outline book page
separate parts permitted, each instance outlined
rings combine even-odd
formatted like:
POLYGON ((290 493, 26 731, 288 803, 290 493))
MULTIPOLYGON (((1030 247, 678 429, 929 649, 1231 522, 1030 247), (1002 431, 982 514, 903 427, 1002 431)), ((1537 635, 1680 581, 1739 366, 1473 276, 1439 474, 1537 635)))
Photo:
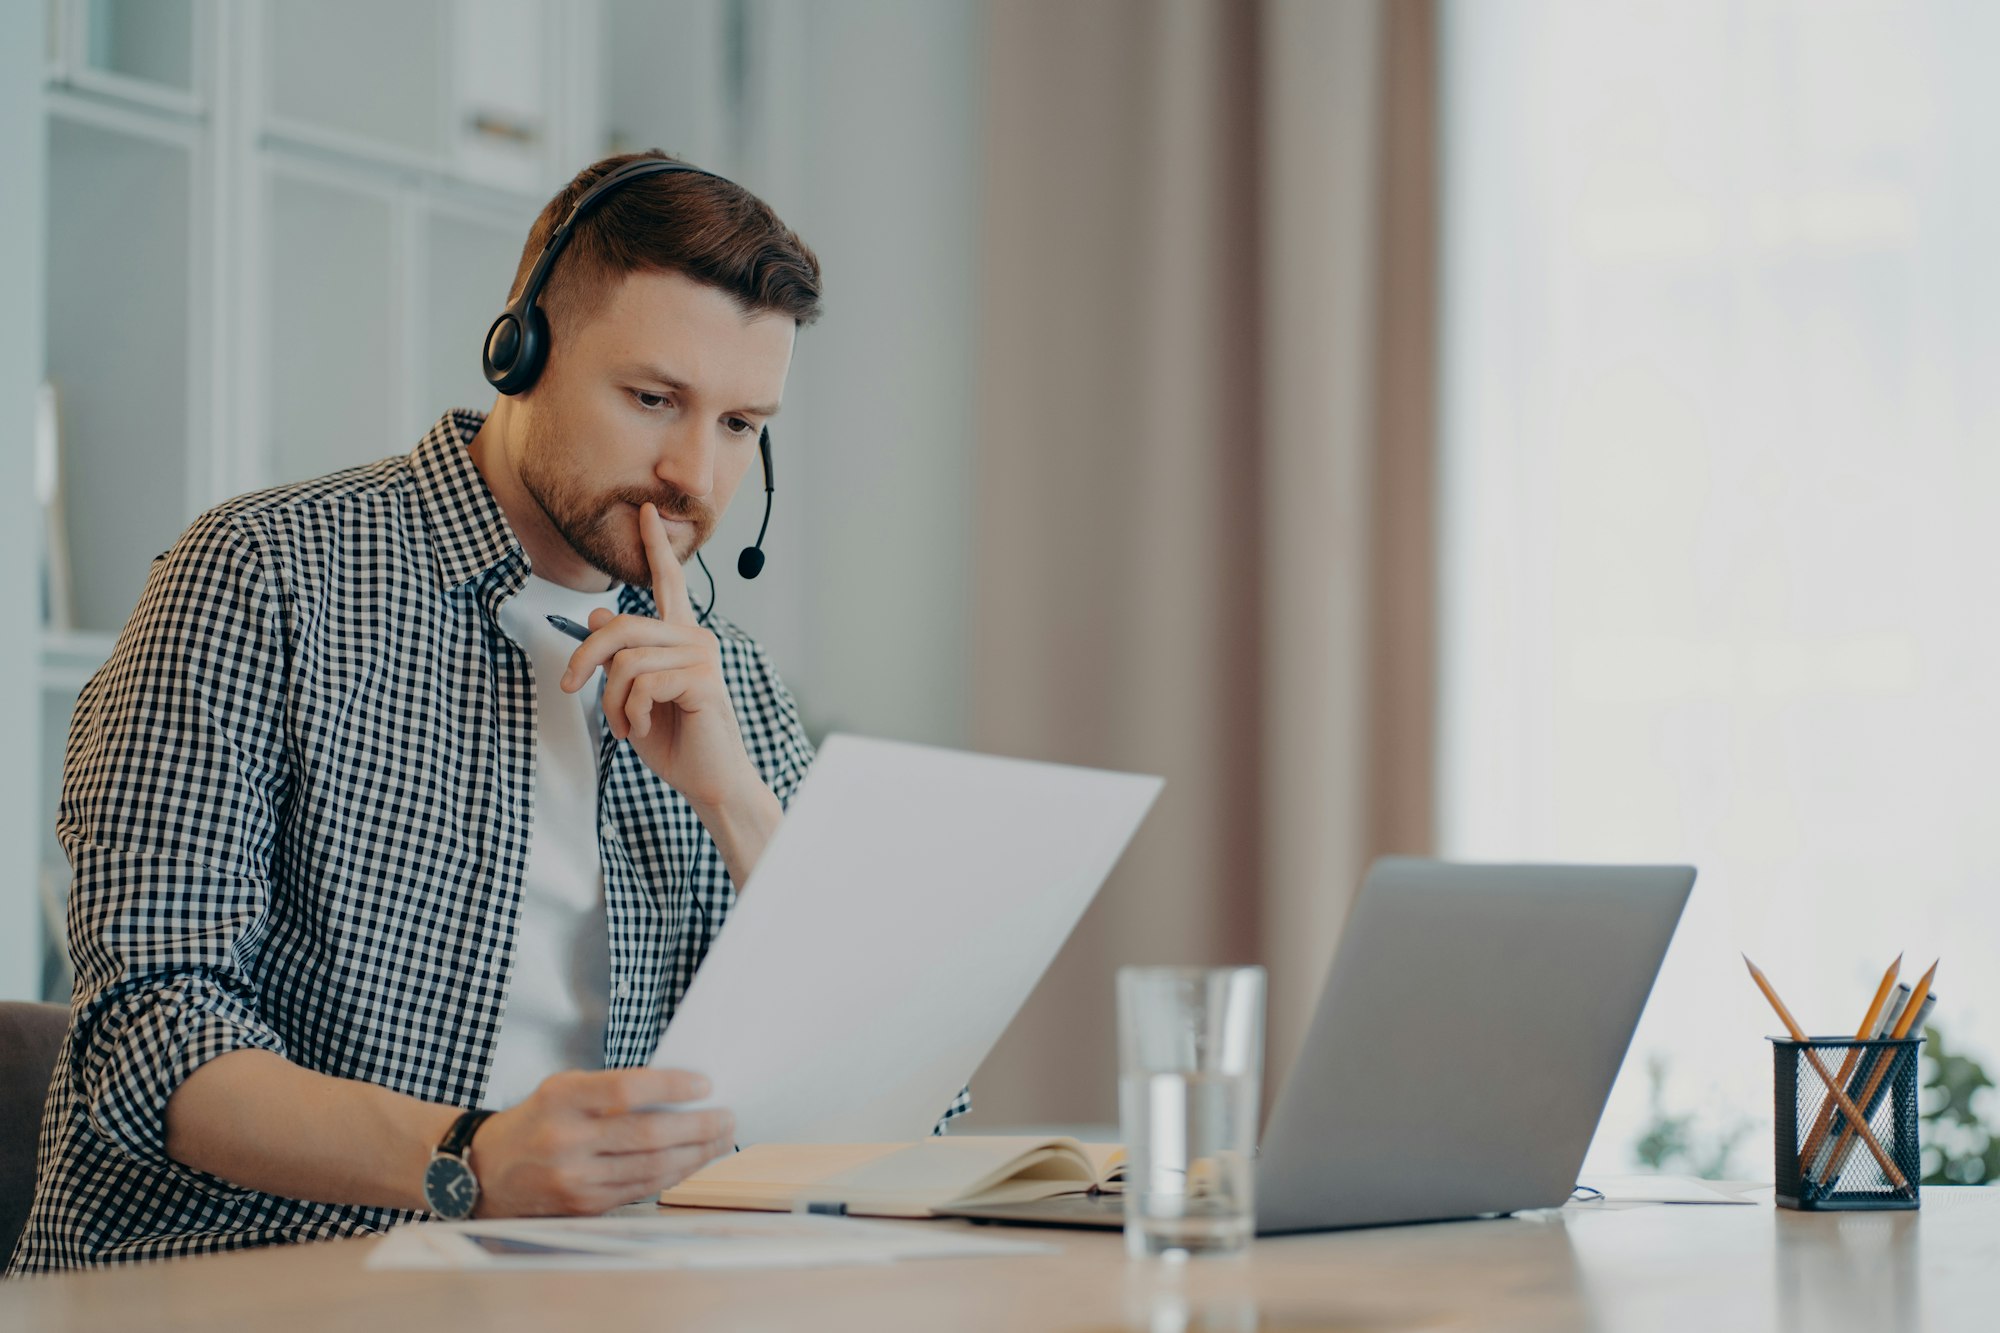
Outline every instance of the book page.
POLYGON ((929 1139, 827 1179, 821 1185, 832 1190, 832 1199, 897 1199, 932 1206, 974 1197, 1002 1181, 1051 1181, 1088 1189, 1097 1177, 1074 1141, 983 1137, 929 1139))
POLYGON ((872 1203, 922 1210, 978 1195, 1000 1182, 1020 1178, 1035 1198, 1059 1191, 1065 1186, 1086 1189, 1099 1178, 1088 1154, 1072 1140, 1056 1138, 965 1136, 896 1144, 823 1145, 819 1144, 758 1144, 708 1165, 660 1196, 663 1203, 788 1207, 799 1201, 841 1201, 854 1206, 872 1203))
POLYGON ((1078 1143, 1078 1148, 1090 1163, 1099 1185, 1106 1185, 1122 1181, 1126 1163, 1125 1149, 1120 1145, 1101 1143, 1078 1143))

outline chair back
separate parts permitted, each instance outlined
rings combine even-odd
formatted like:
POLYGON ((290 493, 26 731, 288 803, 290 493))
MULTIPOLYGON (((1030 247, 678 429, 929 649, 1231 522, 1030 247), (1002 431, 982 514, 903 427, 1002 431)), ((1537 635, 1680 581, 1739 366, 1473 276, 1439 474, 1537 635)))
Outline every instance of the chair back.
POLYGON ((4 1270, 27 1220, 33 1197, 40 1125, 48 1090, 68 1029, 69 1015, 65 1006, 0 1001, 0 1272, 4 1270))

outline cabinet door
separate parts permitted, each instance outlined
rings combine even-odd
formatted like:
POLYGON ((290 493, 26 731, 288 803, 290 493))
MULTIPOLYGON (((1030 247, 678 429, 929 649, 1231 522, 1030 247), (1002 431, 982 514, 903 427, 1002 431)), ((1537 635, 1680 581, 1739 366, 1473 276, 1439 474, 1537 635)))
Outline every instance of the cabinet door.
POLYGON ((452 107, 453 167, 461 178, 508 190, 534 192, 547 185, 550 172, 552 49, 544 0, 453 0, 452 107))
POLYGON ((390 194, 285 167, 269 166, 267 178, 267 302, 263 315, 270 482, 301 480, 410 449, 416 441, 405 437, 397 294, 401 289, 395 208, 390 194))
POLYGON ((268 128, 284 135, 436 166, 447 158, 446 128, 449 93, 448 0, 267 0, 263 14, 264 98, 268 128))
POLYGON ((151 559, 169 546, 188 520, 186 474, 192 334, 190 307, 192 152, 188 146, 56 115, 49 119, 47 218, 46 366, 59 398, 62 473, 77 626, 86 631, 113 632, 122 627, 142 589, 151 559))
POLYGON ((504 307, 532 216, 524 211, 515 227, 448 213, 432 214, 426 225, 425 298, 418 312, 420 345, 425 353, 418 400, 432 419, 448 407, 487 408, 496 392, 486 383, 481 368, 481 351, 488 326, 504 307))
POLYGON ((196 41, 196 0, 90 0, 84 12, 84 63, 86 68, 184 95, 196 92, 195 63, 196 41))
POLYGON ((635 151, 657 147, 726 174, 735 168, 731 148, 744 55, 744 7, 729 0, 604 0, 600 96, 607 151, 635 151))

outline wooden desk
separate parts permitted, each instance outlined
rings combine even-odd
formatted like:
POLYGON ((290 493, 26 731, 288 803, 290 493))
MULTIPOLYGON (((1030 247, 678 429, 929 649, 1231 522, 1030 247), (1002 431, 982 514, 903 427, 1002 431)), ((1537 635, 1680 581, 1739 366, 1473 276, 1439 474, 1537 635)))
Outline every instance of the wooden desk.
POLYGON ((376 1333, 549 1329, 1140 1330, 1155 1333, 1402 1329, 1797 1330, 1802 1333, 2000 1328, 2000 1190, 1927 1188, 1920 1213, 1799 1214, 1760 1208, 1575 1206, 1558 1212, 1487 1221, 1261 1240, 1248 1260, 1172 1267, 1127 1264, 1119 1237, 1107 1233, 1009 1232, 1061 1242, 1057 1256, 734 1274, 379 1274, 361 1268, 372 1239, 299 1246, 0 1284, 0 1330, 359 1330, 376 1333))

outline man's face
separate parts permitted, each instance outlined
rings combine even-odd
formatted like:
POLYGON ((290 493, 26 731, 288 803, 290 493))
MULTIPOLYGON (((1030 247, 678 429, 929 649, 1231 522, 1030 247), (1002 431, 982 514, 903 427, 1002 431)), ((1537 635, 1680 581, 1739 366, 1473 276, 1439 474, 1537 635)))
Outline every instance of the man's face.
POLYGON ((796 329, 791 317, 765 311, 746 316, 729 295, 674 272, 636 272, 626 275, 598 310, 575 320, 553 343, 549 365, 523 402, 526 430, 517 468, 522 482, 564 539, 589 564, 621 582, 646 587, 653 582, 637 526, 640 506, 653 501, 667 521, 673 548, 683 563, 706 542, 756 457, 759 431, 781 402, 796 329))

